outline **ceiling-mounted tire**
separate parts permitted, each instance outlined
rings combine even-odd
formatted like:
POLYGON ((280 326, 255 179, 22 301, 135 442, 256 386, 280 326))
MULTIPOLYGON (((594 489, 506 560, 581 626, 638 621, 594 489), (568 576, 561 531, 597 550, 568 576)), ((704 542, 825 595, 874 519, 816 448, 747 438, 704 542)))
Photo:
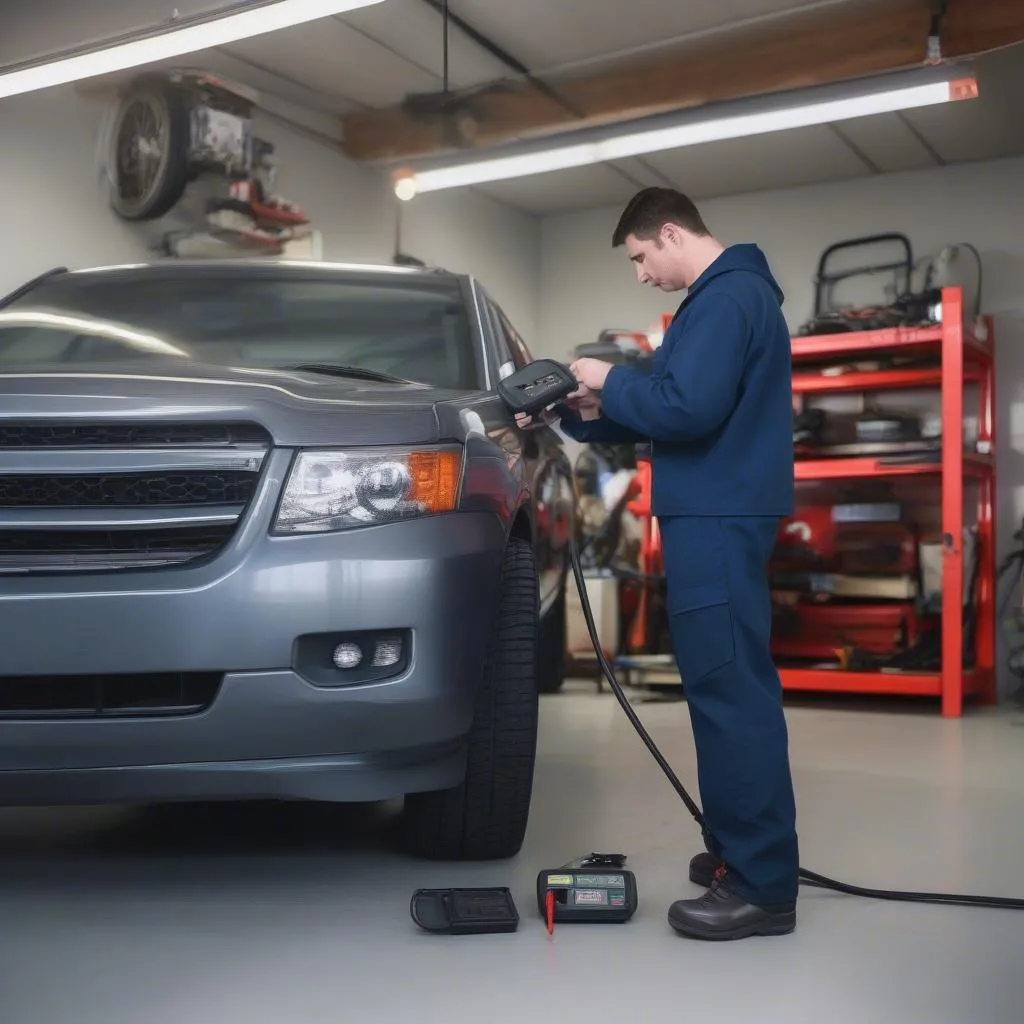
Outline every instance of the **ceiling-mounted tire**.
POLYGON ((136 83, 120 104, 112 130, 110 163, 112 182, 111 204, 119 216, 128 221, 154 220, 168 213, 182 197, 189 180, 188 161, 190 126, 189 108, 184 92, 171 82, 157 78, 147 78, 136 83))

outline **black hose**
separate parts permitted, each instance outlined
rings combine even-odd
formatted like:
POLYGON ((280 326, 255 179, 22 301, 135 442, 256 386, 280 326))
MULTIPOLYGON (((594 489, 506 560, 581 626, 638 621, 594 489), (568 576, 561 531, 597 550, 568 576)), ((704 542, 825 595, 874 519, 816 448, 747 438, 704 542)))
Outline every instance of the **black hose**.
MULTIPOLYGON (((692 798, 643 725, 624 693, 612 667, 604 654, 588 597, 574 531, 570 536, 570 560, 589 634, 601 669, 622 709, 666 777, 701 829, 706 838, 711 836, 700 808, 692 798)), ((912 892, 874 889, 856 886, 832 879, 801 867, 799 871, 800 883, 817 888, 823 888, 851 895, 881 900, 1011 909, 1024 909, 1024 899, 938 893, 912 892)))

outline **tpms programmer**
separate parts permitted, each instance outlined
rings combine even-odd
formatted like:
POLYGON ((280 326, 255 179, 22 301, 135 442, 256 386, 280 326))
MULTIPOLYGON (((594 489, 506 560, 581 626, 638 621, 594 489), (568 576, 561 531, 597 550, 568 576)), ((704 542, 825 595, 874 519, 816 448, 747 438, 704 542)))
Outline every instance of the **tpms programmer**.
POLYGON ((546 922, 549 933, 553 931, 554 923, 624 923, 632 917, 638 907, 638 895, 635 875, 623 867, 626 857, 620 854, 605 855, 592 854, 560 868, 543 871, 538 875, 537 886, 538 909, 546 922))
POLYGON ((579 388, 579 382, 565 365, 553 360, 540 359, 531 363, 497 383, 498 394, 512 412, 534 415, 563 399, 579 388))

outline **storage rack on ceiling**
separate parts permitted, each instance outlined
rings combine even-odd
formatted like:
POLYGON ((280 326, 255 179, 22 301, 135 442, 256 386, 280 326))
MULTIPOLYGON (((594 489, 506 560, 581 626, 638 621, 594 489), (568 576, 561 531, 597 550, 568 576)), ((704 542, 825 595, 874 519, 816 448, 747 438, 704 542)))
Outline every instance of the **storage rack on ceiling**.
POLYGON ((941 401, 941 454, 902 457, 813 457, 796 459, 796 482, 847 482, 872 478, 938 478, 941 492, 941 671, 848 670, 833 666, 787 667, 779 658, 782 683, 789 690, 939 698, 942 716, 958 717, 968 696, 988 704, 995 700, 996 576, 994 506, 995 490, 994 331, 991 317, 980 317, 976 323, 965 323, 962 288, 943 288, 940 321, 936 326, 887 328, 792 338, 794 396, 912 389, 938 391, 941 401), (965 653, 964 602, 965 572, 964 542, 965 495, 976 488, 977 502, 974 556, 977 560, 973 612, 973 650, 965 653), (882 356, 916 356, 934 365, 846 372, 834 376, 809 369, 825 360, 853 361, 882 356), (978 439, 969 446, 963 443, 966 385, 978 385, 978 439))

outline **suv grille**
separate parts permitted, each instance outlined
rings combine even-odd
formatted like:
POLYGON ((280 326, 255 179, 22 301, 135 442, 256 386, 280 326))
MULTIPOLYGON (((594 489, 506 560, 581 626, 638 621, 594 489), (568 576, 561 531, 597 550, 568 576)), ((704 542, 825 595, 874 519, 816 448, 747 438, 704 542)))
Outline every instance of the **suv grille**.
POLYGON ((59 507, 64 508, 158 506, 168 505, 187 506, 245 503, 251 499, 256 486, 256 475, 248 472, 229 472, 213 473, 200 471, 150 474, 115 474, 99 476, 42 476, 34 475, 0 476, 0 507, 15 508, 59 507))
POLYGON ((58 676, 0 677, 0 719, 25 719, 81 717, 149 717, 200 713, 211 705, 220 687, 222 676, 215 673, 178 673, 156 674, 138 674, 58 676))
POLYGON ((186 565, 213 556, 230 541, 256 492, 271 440, 263 429, 253 424, 138 424, 52 425, 0 423, 0 576, 15 574, 105 572, 186 565))
POLYGON ((0 424, 0 449, 53 448, 75 449, 135 447, 156 448, 193 446, 230 447, 245 445, 268 446, 270 439, 268 433, 256 424, 204 424, 106 424, 81 425, 69 424, 0 424))
POLYGON ((112 560, 124 568, 133 566, 149 567, 178 564, 215 553, 223 544, 230 530, 224 527, 185 528, 175 529, 89 530, 0 530, 0 573, 18 571, 30 563, 38 570, 78 572, 99 568, 109 568, 112 560))

